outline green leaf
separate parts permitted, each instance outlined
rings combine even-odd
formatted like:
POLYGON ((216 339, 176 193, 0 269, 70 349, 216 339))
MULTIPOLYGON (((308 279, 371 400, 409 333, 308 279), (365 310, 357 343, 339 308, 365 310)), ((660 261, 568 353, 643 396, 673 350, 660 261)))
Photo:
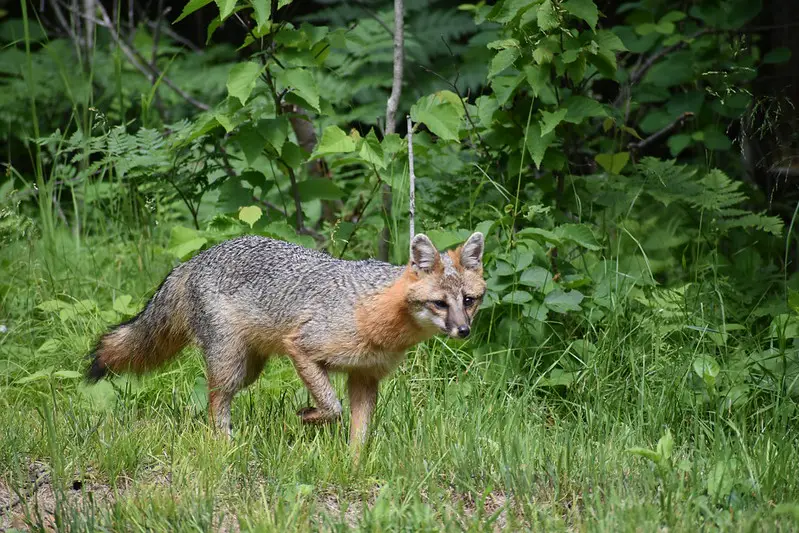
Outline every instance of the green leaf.
POLYGON ((645 448, 638 447, 634 447, 626 450, 626 452, 646 458, 654 463, 659 465, 661 461, 661 456, 656 452, 652 450, 645 448))
POLYGON ((229 96, 237 98, 244 106, 254 88, 261 71, 261 66, 253 62, 245 62, 234 65, 229 74, 227 82, 227 87, 229 96))
POLYGON ((737 480, 736 476, 737 462, 734 458, 718 461, 710 473, 707 480, 707 491, 710 496, 717 500, 725 499, 731 494, 737 480))
POLYGON ((592 0, 568 0, 561 5, 570 14, 585 21, 593 29, 595 29, 599 15, 597 7, 592 0))
POLYGON ((695 358, 692 364, 692 367, 697 376, 703 379, 708 385, 712 385, 716 377, 720 371, 720 367, 713 357, 708 355, 702 355, 695 358))
POLYGON ((679 134, 670 136, 667 142, 671 155, 675 157, 680 154, 683 150, 691 144, 692 140, 691 135, 687 134, 679 134))
POLYGON ((449 230, 429 230, 427 235, 431 240, 438 250, 442 250, 447 249, 461 243, 469 237, 470 233, 468 230, 457 230, 453 231, 449 230))
POLYGON ((203 7, 209 4, 213 0, 190 0, 186 5, 180 15, 173 23, 174 24, 181 21, 189 15, 193 13, 203 7))
POLYGON ((537 14, 537 19, 539 28, 544 31, 548 31, 558 27, 559 25, 558 18, 551 0, 546 0, 538 7, 537 14))
POLYGON ((586 118, 597 117, 604 117, 608 116, 608 112, 604 106, 595 100, 587 97, 575 95, 570 97, 563 102, 563 107, 567 109, 567 113, 564 119, 564 121, 576 124, 582 123, 586 118))
POLYGON ((362 159, 374 165, 378 169, 382 169, 386 167, 384 160, 384 151, 372 128, 362 142, 362 146, 359 154, 362 159))
POLYGON ((276 118, 259 121, 257 128, 259 133, 274 149, 278 153, 282 153, 282 148, 287 139, 288 135, 289 122, 285 115, 276 118))
POLYGON ((271 13, 271 4, 270 0, 251 0, 251 2, 254 12, 256 23, 258 27, 264 26, 267 21, 269 21, 271 13))
POLYGON ((238 219, 246 223, 252 228, 255 223, 262 217, 262 211, 259 206, 249 206, 243 207, 239 210, 238 219))
POLYGON ((519 283, 523 285, 533 287, 536 289, 546 292, 548 287, 553 285, 552 278, 552 274, 547 270, 539 266, 533 266, 523 272, 519 279, 519 283))
POLYGON ((531 157, 537 168, 540 168, 540 166, 547 148, 551 145, 555 137, 554 133, 551 132, 543 136, 540 125, 536 122, 535 123, 531 123, 526 135, 526 146, 531 157))
POLYGON ((549 69, 550 68, 538 65, 528 65, 524 70, 527 81, 533 91, 534 96, 538 97, 542 90, 546 87, 549 82, 549 69))
POLYGON ((659 440, 657 446, 657 451, 663 461, 667 461, 671 458, 674 445, 674 441, 671 433, 669 429, 666 429, 665 433, 659 440))
POLYGON ((595 157, 596 162, 607 172, 610 174, 619 174, 627 164, 629 160, 629 152, 619 152, 621 153, 605 154, 597 154, 595 157))
POLYGON ((546 64, 552 62, 554 55, 552 51, 548 47, 544 46, 539 46, 534 50, 532 55, 535 62, 539 65, 546 64))
POLYGON ((311 71, 298 68, 285 71, 284 78, 284 83, 293 88, 294 92, 318 112, 321 112, 319 97, 319 91, 314 77, 311 71))
POLYGON ((532 295, 526 291, 517 290, 503 296, 501 300, 502 303, 513 304, 524 304, 529 302, 533 300, 532 295))
POLYGON ((186 258, 203 247, 206 243, 207 239, 201 236, 194 230, 180 226, 174 226, 171 231, 168 252, 182 260, 186 258))
POLYGON ((332 180, 324 178, 311 178, 297 183, 298 193, 301 201, 305 202, 317 199, 328 200, 337 200, 343 198, 345 192, 337 186, 332 180))
POLYGON ((53 372, 52 376, 63 379, 79 379, 83 377, 83 373, 72 370, 60 370, 53 372))
POLYGON ((16 384, 24 384, 47 379, 49 378, 52 367, 48 367, 37 371, 29 375, 19 379, 14 382, 16 384))
POLYGON ((562 108, 554 112, 549 112, 542 109, 541 135, 544 136, 553 131, 563 120, 567 113, 567 109, 562 108))
POLYGON ((132 300, 131 296, 127 294, 123 294, 116 297, 113 303, 113 309, 122 315, 129 316, 135 315, 138 310, 135 306, 130 305, 132 300))
POLYGON ((215 0, 220 12, 220 19, 223 21, 232 13, 236 6, 238 0, 215 0))
POLYGON ((235 138, 244 153, 248 165, 252 166, 263 151, 266 144, 265 140, 255 128, 251 126, 244 126, 239 131, 235 138))
POLYGON ((600 30, 594 35, 594 40, 601 50, 614 51, 626 51, 627 49, 621 40, 616 34, 609 30, 600 30))
POLYGON ((768 64, 775 64, 784 63, 790 60, 791 56, 791 52, 789 48, 785 47, 778 47, 769 51, 763 58, 763 63, 768 64))
POLYGON ((323 132, 321 140, 318 144, 314 152, 314 156, 333 153, 346 153, 353 152, 356 148, 357 144, 355 139, 348 135, 341 129, 337 126, 333 125, 325 128, 323 132))
POLYGON ((516 234, 520 238, 524 238, 529 237, 543 244, 551 244, 557 246, 561 245, 562 242, 559 236, 552 232, 541 228, 530 227, 521 230, 516 234))
POLYGON ((592 231, 588 226, 579 224, 565 224, 556 228, 555 232, 562 240, 572 242, 580 246, 593 251, 601 250, 601 248, 592 231))
POLYGON ((434 94, 422 97, 411 107, 411 116, 414 122, 422 122, 436 135, 443 139, 459 142, 458 132, 460 128, 464 110, 457 95, 449 91, 440 91, 434 94))
POLYGON ((581 309, 580 304, 584 298, 584 296, 581 292, 574 290, 567 292, 560 289, 556 289, 546 295, 544 302, 547 307, 552 310, 559 313, 565 313, 571 311, 578 311, 581 309))
POLYGON ((517 48, 506 48, 497 53, 493 58, 490 65, 487 78, 490 79, 502 72, 513 64, 520 55, 521 51, 517 48))

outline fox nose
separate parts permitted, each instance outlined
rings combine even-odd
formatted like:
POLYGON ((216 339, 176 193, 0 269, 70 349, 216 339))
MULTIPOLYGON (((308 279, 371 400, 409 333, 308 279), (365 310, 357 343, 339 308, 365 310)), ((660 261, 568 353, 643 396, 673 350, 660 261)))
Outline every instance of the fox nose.
POLYGON ((465 338, 469 336, 470 332, 470 327, 467 325, 463 325, 458 327, 457 332, 459 337, 461 338, 465 338))

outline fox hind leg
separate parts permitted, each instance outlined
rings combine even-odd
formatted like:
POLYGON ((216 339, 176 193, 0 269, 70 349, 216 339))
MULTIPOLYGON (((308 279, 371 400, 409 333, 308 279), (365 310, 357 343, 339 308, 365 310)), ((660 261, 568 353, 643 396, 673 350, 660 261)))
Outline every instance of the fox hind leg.
POLYGON ((231 404, 237 392, 254 382, 260 374, 266 360, 257 354, 252 353, 244 343, 229 339, 224 343, 213 343, 205 349, 208 379, 209 399, 209 412, 212 424, 221 432, 231 435, 231 404))

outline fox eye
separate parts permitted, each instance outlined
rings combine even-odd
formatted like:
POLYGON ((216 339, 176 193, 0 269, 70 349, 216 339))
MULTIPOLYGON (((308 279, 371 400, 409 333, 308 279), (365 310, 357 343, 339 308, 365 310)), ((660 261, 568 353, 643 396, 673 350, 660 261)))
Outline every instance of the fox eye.
POLYGON ((471 307, 475 302, 475 298, 474 298, 470 296, 466 296, 465 298, 464 296, 464 305, 467 307, 471 307))
POLYGON ((434 306, 440 309, 444 309, 448 308, 448 305, 446 301, 442 300, 436 300, 431 302, 434 306))

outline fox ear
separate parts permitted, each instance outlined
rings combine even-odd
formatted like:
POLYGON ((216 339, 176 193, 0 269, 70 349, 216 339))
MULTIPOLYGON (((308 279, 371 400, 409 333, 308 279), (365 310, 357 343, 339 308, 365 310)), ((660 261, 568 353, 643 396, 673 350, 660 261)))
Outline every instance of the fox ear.
POLYGON ((479 232, 475 232, 468 239, 461 249, 460 263, 464 268, 474 270, 482 270, 482 261, 484 246, 484 235, 479 232))
POLYGON ((427 236, 423 234, 418 234, 412 239, 411 246, 411 264, 414 271, 428 273, 432 271, 440 260, 439 253, 433 244, 427 236))

